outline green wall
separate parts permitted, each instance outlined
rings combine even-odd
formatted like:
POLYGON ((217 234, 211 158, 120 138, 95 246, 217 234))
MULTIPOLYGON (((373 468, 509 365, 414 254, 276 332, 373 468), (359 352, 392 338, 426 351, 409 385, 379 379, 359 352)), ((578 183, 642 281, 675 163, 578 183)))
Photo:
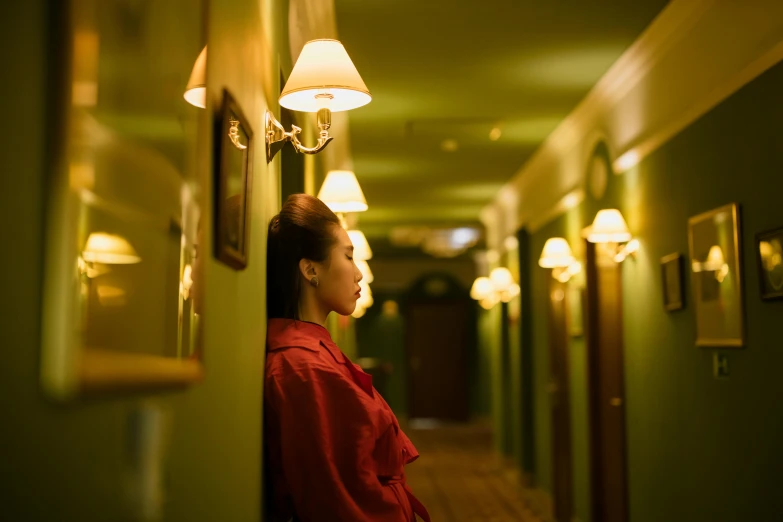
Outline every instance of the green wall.
MULTIPOLYGON (((590 198, 532 235, 530 256, 532 267, 536 392, 543 395, 547 372, 546 299, 544 271, 533 265, 547 237, 566 236, 574 248, 579 248, 578 229, 588 224, 599 208, 619 207, 642 246, 638 257, 623 263, 626 409, 629 475, 630 521, 637 522, 668 520, 712 521, 780 520, 783 504, 779 499, 779 477, 783 464, 783 415, 779 406, 783 385, 777 370, 783 366, 783 350, 778 325, 783 316, 783 301, 761 302, 753 238, 760 231, 783 226, 783 154, 783 103, 783 65, 778 64, 671 140, 627 174, 610 177, 607 193, 599 202, 590 198), (688 218, 730 202, 741 203, 741 232, 747 342, 744 350, 727 350, 731 377, 719 381, 712 376, 713 350, 695 348, 695 312, 686 273, 686 310, 673 313, 663 311, 659 260, 668 253, 679 252, 688 256, 688 218)), ((589 521, 589 494, 587 448, 586 363, 584 339, 573 338, 569 345, 576 517, 589 521)), ((544 396, 536 401, 537 481, 551 490, 549 404, 544 396)))
MULTIPOLYGON (((4 61, 6 81, 2 98, 7 127, 14 129, 2 139, 2 184, 0 209, 5 227, 4 269, 1 276, 4 301, 11 306, 2 315, 0 366, 3 480, 0 489, 0 519, 17 521, 64 520, 97 521, 133 519, 130 484, 139 463, 133 456, 138 441, 131 433, 132 420, 138 411, 151 411, 162 418, 167 449, 159 463, 165 498, 163 517, 171 521, 257 521, 261 519, 261 424, 265 326, 265 224, 279 206, 277 161, 268 167, 260 146, 255 158, 250 267, 238 273, 210 260, 207 267, 205 323, 205 381, 180 392, 139 396, 108 396, 62 405, 50 403, 39 390, 39 366, 42 275, 44 255, 43 226, 45 193, 50 166, 46 151, 49 125, 53 125, 47 106, 50 67, 58 63, 56 48, 50 48, 49 3, 41 0, 3 3, 1 20, 3 48, 16 57, 4 61)), ((213 93, 228 84, 246 113, 255 117, 252 126, 259 137, 265 101, 277 92, 280 65, 291 68, 286 53, 287 2, 241 0, 211 3, 209 11, 209 86, 213 93)), ((205 147, 199 158, 208 177, 211 164, 211 147, 205 147)))

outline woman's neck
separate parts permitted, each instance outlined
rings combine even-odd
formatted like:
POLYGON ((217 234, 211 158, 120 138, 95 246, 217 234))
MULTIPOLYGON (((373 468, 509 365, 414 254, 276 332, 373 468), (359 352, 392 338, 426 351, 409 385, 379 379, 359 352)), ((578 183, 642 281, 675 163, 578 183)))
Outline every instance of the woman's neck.
POLYGON ((329 312, 322 309, 318 302, 312 294, 306 291, 300 300, 298 314, 300 320, 317 324, 325 327, 329 312))

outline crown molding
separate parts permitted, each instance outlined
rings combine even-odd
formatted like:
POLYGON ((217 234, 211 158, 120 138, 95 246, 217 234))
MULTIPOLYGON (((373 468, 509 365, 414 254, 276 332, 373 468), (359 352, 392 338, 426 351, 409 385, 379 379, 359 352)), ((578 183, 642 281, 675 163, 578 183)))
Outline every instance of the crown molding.
POLYGON ((573 111, 561 123, 504 187, 483 213, 502 212, 504 193, 510 190, 516 194, 518 203, 516 219, 501 224, 506 229, 490 234, 495 237, 505 237, 525 225, 533 232, 564 211, 562 200, 569 193, 583 187, 589 157, 598 139, 605 139, 609 148, 616 174, 632 167, 746 84, 783 59, 783 3, 726 2, 719 0, 673 0, 615 63, 573 111))

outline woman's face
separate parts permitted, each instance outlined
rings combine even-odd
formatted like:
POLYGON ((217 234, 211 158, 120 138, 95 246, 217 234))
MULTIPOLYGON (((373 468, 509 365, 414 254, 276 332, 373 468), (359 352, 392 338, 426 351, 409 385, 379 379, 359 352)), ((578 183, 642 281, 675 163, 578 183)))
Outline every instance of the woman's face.
POLYGON ((360 295, 359 282, 363 277, 353 260, 354 248, 346 231, 340 226, 333 227, 336 238, 336 242, 330 251, 328 263, 319 263, 318 279, 320 283, 316 291, 317 298, 330 310, 342 315, 349 315, 353 313, 356 307, 356 303, 360 295))

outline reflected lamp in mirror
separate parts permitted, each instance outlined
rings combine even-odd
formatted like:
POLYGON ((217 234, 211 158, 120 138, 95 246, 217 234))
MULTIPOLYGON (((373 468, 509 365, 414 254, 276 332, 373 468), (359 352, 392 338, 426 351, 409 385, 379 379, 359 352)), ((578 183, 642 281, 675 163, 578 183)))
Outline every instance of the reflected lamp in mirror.
POLYGON ((285 131, 281 123, 267 110, 265 118, 266 125, 267 162, 271 161, 275 155, 287 141, 291 142, 298 153, 315 154, 323 150, 333 138, 329 136, 328 130, 331 126, 331 113, 350 110, 366 105, 371 101, 371 95, 341 42, 331 39, 320 39, 308 42, 303 49, 280 96, 280 105, 291 110, 317 113, 317 122, 320 132, 317 145, 311 148, 303 146, 297 138, 302 129, 294 125, 290 132, 285 131))
POLYGON ((96 232, 90 234, 78 262, 80 272, 89 278, 95 278, 110 271, 107 265, 114 265, 135 264, 141 262, 141 258, 127 239, 121 236, 102 232, 96 232))
POLYGON ((334 212, 338 214, 346 213, 363 212, 367 210, 368 206, 362 190, 354 173, 350 171, 338 170, 333 170, 328 173, 322 185, 317 197, 322 201, 334 212))
POLYGON ((206 71, 207 47, 205 46, 202 50, 197 58, 192 70, 184 95, 185 100, 192 105, 202 109, 206 107, 206 71))
POLYGON ((703 263, 696 260, 692 261, 692 270, 694 273, 703 272, 713 272, 716 280, 720 283, 724 280, 729 271, 729 267, 725 260, 723 252, 719 245, 713 245, 709 250, 707 258, 703 263))
POLYGON ((350 239, 354 247, 354 258, 357 260, 362 260, 366 261, 371 259, 373 254, 369 244, 364 234, 359 230, 349 230, 348 233, 350 239))
POLYGON ((639 248, 639 241, 633 238, 620 211, 616 209, 605 209, 598 212, 592 224, 586 231, 586 237, 589 242, 604 245, 608 254, 615 262, 620 263, 625 260, 628 256, 635 256, 639 248))

